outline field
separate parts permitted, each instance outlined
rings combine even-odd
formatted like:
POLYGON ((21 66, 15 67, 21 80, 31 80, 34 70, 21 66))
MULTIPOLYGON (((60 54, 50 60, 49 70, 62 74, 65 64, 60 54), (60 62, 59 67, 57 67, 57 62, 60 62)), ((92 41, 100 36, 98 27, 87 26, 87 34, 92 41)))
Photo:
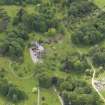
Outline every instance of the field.
POLYGON ((43 103, 47 103, 45 104, 51 103, 51 105, 61 105, 61 104, 58 97, 57 96, 57 95, 54 91, 53 89, 48 89, 50 90, 45 89, 41 89, 41 100, 40 98, 41 102, 40 100, 41 105, 43 105, 43 103), (43 98, 44 96, 45 100, 43 102, 43 98))
MULTIPOLYGON (((30 50, 26 47, 24 50, 24 63, 20 64, 16 63, 12 63, 12 61, 8 60, 10 59, 6 57, 4 58, 0 57, 0 66, 1 68, 5 68, 6 72, 5 70, 5 78, 6 78, 11 82, 16 85, 19 89, 24 90, 28 96, 28 100, 25 101, 21 103, 15 105, 36 105, 37 103, 38 97, 38 93, 36 92, 37 93, 32 93, 33 88, 37 88, 38 86, 37 79, 33 78, 34 73, 34 69, 35 65, 32 61, 29 51, 30 50)), ((45 97, 46 98, 45 103, 49 104, 47 105, 52 105, 56 103, 56 105, 60 105, 60 102, 56 94, 53 89, 45 90, 46 89, 41 89, 40 99, 41 101, 41 97, 45 97), (56 98, 53 98, 54 97, 56 98)), ((12 5, 14 6, 9 6, 3 5, 5 6, 0 6, 0 8, 3 8, 11 18, 15 16, 17 12, 21 7, 19 6, 12 5)), ((26 11, 30 14, 32 14, 34 12, 35 8, 33 5, 29 5, 24 7, 26 11)), ((12 104, 11 105, 13 104, 7 101, 1 97, 0 98, 0 105, 8 104, 12 104)), ((58 76, 60 74, 61 76, 61 78, 64 74, 58 70, 57 72, 58 76)), ((5 38, 4 34, 1 34, 0 37, 0 39, 4 39, 5 38)), ((33 41, 33 38, 34 37, 30 36, 30 40, 32 39, 33 41)), ((9 29, 11 28, 11 24, 10 24, 9 28, 9 29)), ((54 72, 49 72, 49 74, 51 74, 54 72)), ((49 47, 50 49, 50 46, 49 47)))
MULTIPOLYGON (((55 37, 48 37, 46 33, 43 34, 35 32, 31 32, 29 35, 29 40, 25 42, 25 47, 23 53, 23 61, 22 63, 14 62, 9 58, 7 56, 5 57, 0 56, 0 68, 2 68, 5 70, 3 75, 5 79, 9 80, 9 82, 15 84, 18 89, 22 90, 28 95, 28 99, 19 103, 14 104, 10 102, 1 96, 0 97, 0 105, 9 105, 7 104, 15 105, 61 105, 59 98, 53 88, 46 89, 44 88, 40 88, 38 82, 38 78, 37 80, 36 74, 41 72, 40 70, 40 65, 34 64, 30 55, 29 48, 29 43, 33 41, 33 40, 36 41, 42 40, 40 41, 46 41, 46 39, 52 39, 50 44, 46 43, 42 46, 45 48, 47 57, 43 59, 44 63, 42 64, 46 63, 48 67, 49 65, 50 67, 50 69, 46 67, 41 69, 47 71, 48 76, 51 76, 60 78, 62 80, 69 76, 80 79, 91 85, 92 76, 87 76, 84 72, 81 76, 81 73, 75 73, 74 71, 66 72, 61 71, 59 68, 62 66, 58 60, 64 60, 64 59, 68 54, 72 54, 76 52, 78 52, 81 56, 83 52, 84 53, 87 54, 89 51, 91 47, 89 46, 85 46, 85 47, 81 45, 75 46, 72 41, 71 36, 74 30, 65 29, 64 27, 65 34, 60 34, 56 35, 59 37, 53 36, 55 37), (33 92, 34 87, 36 90, 37 88, 36 92, 33 92), (57 58, 54 59, 55 55, 58 55, 57 58), (38 94, 38 89, 40 89, 40 91, 38 94), (58 65, 53 65, 54 63, 58 65), (46 34, 45 36, 43 35, 46 34), (39 100, 39 104, 38 103, 39 100)), ((27 13, 30 14, 34 14, 32 13, 38 14, 37 11, 38 6, 36 5, 26 4, 25 6, 21 7, 22 6, 12 5, 1 5, 0 8, 7 12, 8 16, 11 17, 10 23, 8 26, 8 30, 6 31, 10 31, 13 29, 13 25, 11 23, 16 15, 20 8, 24 8, 27 13)), ((89 17, 85 18, 84 18, 77 23, 76 26, 74 25, 75 30, 78 30, 80 27, 81 26, 90 22, 95 18, 97 18, 95 16, 91 17, 89 14, 89 17)), ((94 2, 99 8, 104 9, 105 7, 105 0, 94 0, 94 2)), ((105 78, 105 71, 104 71, 95 79, 100 79, 105 78)), ((0 41, 6 38, 6 33, 5 35, 3 31, 1 34, 0 32, 0 41)), ((63 17, 63 12, 59 13, 58 12, 57 18, 61 19, 65 17, 64 15, 63 17)), ((102 94, 105 98, 105 90, 104 90, 100 92, 102 93, 102 94)), ((101 44, 100 42, 100 46, 104 46, 105 45, 103 41, 101 44)), ((57 13, 59 10, 60 9, 57 9, 57 13)), ((46 65, 42 66, 44 67, 46 65)), ((78 62, 77 65, 78 67, 78 62)), ((98 67, 97 70, 98 72, 98 67)))
POLYGON ((97 5, 102 9, 104 9, 105 7, 105 0, 94 0, 94 3, 97 5))

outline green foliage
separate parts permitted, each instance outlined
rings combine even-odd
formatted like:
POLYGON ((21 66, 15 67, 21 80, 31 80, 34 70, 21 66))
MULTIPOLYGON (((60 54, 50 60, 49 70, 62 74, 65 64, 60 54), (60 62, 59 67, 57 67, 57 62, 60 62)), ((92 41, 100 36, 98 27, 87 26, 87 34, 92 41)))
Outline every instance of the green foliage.
POLYGON ((87 69, 91 67, 89 66, 86 59, 84 55, 81 55, 77 53, 74 54, 70 55, 67 55, 67 56, 63 62, 63 68, 62 66, 63 71, 69 72, 72 71, 83 72, 87 69))
POLYGON ((47 33, 44 33, 49 37, 54 37, 56 34, 57 33, 55 28, 50 28, 47 33))
POLYGON ((14 20, 13 24, 16 25, 20 23, 24 24, 25 27, 30 31, 42 32, 46 32, 51 28, 57 28, 59 20, 56 18, 55 13, 55 11, 56 13, 55 8, 51 8, 50 6, 46 4, 47 5, 41 5, 39 9, 39 14, 35 15, 30 15, 23 11, 25 10, 22 9, 21 8, 14 19, 14 20))
POLYGON ((86 105, 97 105, 101 104, 101 102, 98 97, 98 96, 93 90, 89 84, 82 80, 77 80, 79 79, 75 78, 69 76, 69 77, 60 84, 60 89, 61 95, 64 101, 65 105, 67 105, 71 103, 71 105, 83 105, 81 104, 86 105), (97 100, 99 101, 96 101, 97 100))
POLYGON ((2 32, 6 31, 6 30, 8 26, 8 24, 10 20, 9 16, 8 16, 6 11, 4 9, 0 9, 0 32, 2 32))
POLYGON ((51 77, 49 77, 47 73, 41 73, 38 77, 39 85, 40 87, 45 88, 50 88, 52 85, 51 77))
POLYGON ((100 42, 104 39, 104 34, 102 33, 94 27, 90 25, 86 25, 88 26, 82 27, 76 32, 72 35, 72 41, 77 44, 91 45, 93 45, 100 42))
POLYGON ((90 51, 90 56, 91 56, 93 61, 95 65, 97 65, 105 67, 105 47, 94 46, 90 51))
POLYGON ((18 57, 18 59, 22 57, 23 56, 24 42, 24 41, 28 39, 28 34, 24 31, 15 30, 11 32, 9 32, 8 31, 7 36, 6 40, 3 40, 0 45, 0 54, 6 56, 8 56, 13 59, 17 59, 18 57))
POLYGON ((78 17, 83 17, 89 15, 91 12, 92 14, 92 10, 93 12, 96 8, 96 6, 92 3, 88 1, 84 0, 79 1, 77 0, 79 2, 74 2, 72 0, 71 1, 69 0, 70 1, 68 2, 73 2, 72 4, 68 3, 70 4, 70 7, 68 13, 69 16, 78 17))
POLYGON ((0 0, 0 4, 4 4, 9 5, 13 4, 18 5, 22 5, 26 3, 29 4, 29 3, 32 4, 37 4, 42 2, 42 0, 0 0))
MULTIPOLYGON (((105 35, 104 37, 105 27, 104 29, 105 23, 105 15, 102 11, 102 13, 98 15, 98 16, 94 18, 94 21, 91 21, 90 19, 90 23, 86 24, 87 25, 82 25, 79 29, 74 32, 73 31, 72 38, 72 42, 76 44, 87 45, 92 45, 100 43, 103 39, 104 41, 105 35)), ((71 3, 70 9, 71 8, 70 10, 69 8, 69 15, 71 18, 72 19, 75 21, 76 20, 75 17, 80 18, 88 15, 89 17, 89 13, 93 13, 91 12, 97 9, 98 11, 98 8, 91 2, 83 0, 84 1, 79 2, 78 0, 78 4, 76 0, 75 2, 70 1, 71 3)), ((72 21, 71 22, 72 24, 72 21)))
MULTIPOLYGON (((16 63, 16 67, 13 65, 14 71, 18 76, 19 73, 20 78, 24 78, 24 75, 30 75, 33 68, 35 69, 35 76, 39 77, 33 82, 31 77, 29 80, 31 86, 32 83, 33 85, 27 91, 28 82, 28 78, 26 81, 26 84, 22 83, 25 81, 24 79, 23 82, 15 82, 22 85, 28 94, 34 85, 33 83, 38 80, 39 87, 44 88, 50 89, 53 85, 57 87, 64 101, 64 105, 69 105, 71 102, 71 105, 101 105, 99 98, 95 93, 91 87, 86 81, 80 80, 76 78, 66 77, 70 73, 65 73, 61 71, 70 72, 75 76, 75 73, 81 76, 81 74, 86 73, 93 74, 89 71, 90 67, 87 62, 86 56, 78 53, 71 53, 75 52, 75 48, 71 48, 72 44, 69 44, 69 40, 71 33, 69 32, 74 31, 67 28, 69 24, 69 19, 72 24, 72 19, 76 20, 80 20, 80 24, 76 24, 78 28, 81 24, 85 24, 81 20, 83 19, 87 20, 87 16, 89 17, 88 20, 91 19, 91 15, 97 8, 93 3, 87 0, 4 0, 0 0, 0 4, 6 4, 10 5, 11 4, 21 5, 21 8, 16 5, 17 11, 16 16, 11 16, 11 20, 7 32, 4 32, 6 38, 0 40, 0 55, 9 57, 14 60, 23 59, 23 55, 24 49, 27 45, 27 40, 29 44, 33 40, 41 40, 46 50, 45 55, 43 58, 43 63, 39 63, 38 67, 35 65, 36 68, 28 66, 28 64, 32 66, 32 62, 29 55, 28 49, 26 50, 27 54, 27 59, 24 55, 24 63, 21 65, 16 63), (29 12, 27 12, 27 4, 34 4, 35 10, 34 9, 31 15, 31 10, 29 7, 29 12)), ((90 45, 96 44, 100 42, 104 39, 105 27, 104 16, 100 16, 93 22, 85 26, 83 26, 72 35, 72 40, 75 44, 90 45)), ((13 102, 19 102, 23 100, 27 97, 25 93, 20 90, 21 86, 19 88, 4 81, 0 83, 0 95, 13 102)), ((93 61, 100 65, 104 65, 105 59, 104 49, 100 50, 101 49, 95 49, 91 54, 93 61)), ((0 77, 5 76, 4 72, 0 72, 0 77)), ((31 93, 31 98, 34 97, 34 105, 35 103, 35 98, 31 93)), ((52 103, 47 103, 45 101, 41 104, 50 104, 52 103)), ((11 75, 10 78, 15 79, 11 75)), ((1 36, 3 36, 2 34, 1 32, 1 36)), ((32 98, 30 101, 32 102, 32 98)), ((37 87, 37 82, 36 85, 37 87)), ((8 79, 8 75, 7 76, 8 79)))
POLYGON ((3 81, 1 82, 0 83, 0 95, 4 97, 10 101, 14 102, 18 102, 26 99, 27 96, 26 95, 23 91, 19 90, 15 85, 14 87, 11 83, 10 85, 7 81, 3 81))
POLYGON ((94 22, 88 24, 88 25, 83 26, 78 30, 72 34, 72 39, 73 43, 77 44, 90 45, 98 44, 99 43, 105 39, 105 34, 104 36, 105 30, 105 17, 104 19, 105 15, 104 17, 105 14, 102 14, 98 16, 95 20, 96 21, 92 21, 94 22))

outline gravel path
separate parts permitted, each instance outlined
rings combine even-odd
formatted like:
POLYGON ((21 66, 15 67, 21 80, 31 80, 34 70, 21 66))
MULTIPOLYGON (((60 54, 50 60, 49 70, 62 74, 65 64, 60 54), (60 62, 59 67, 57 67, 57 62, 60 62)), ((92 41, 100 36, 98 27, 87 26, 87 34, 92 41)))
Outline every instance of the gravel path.
POLYGON ((59 100, 61 104, 62 105, 64 105, 63 99, 62 98, 57 91, 56 87, 53 87, 55 92, 56 93, 59 100))
POLYGON ((96 87, 94 83, 95 81, 95 77, 96 71, 90 60, 87 58, 87 61, 89 65, 90 65, 92 70, 93 70, 92 82, 92 86, 98 94, 105 104, 105 98, 104 97, 96 87))
MULTIPOLYGON (((103 101, 105 104, 105 98, 104 97, 96 87, 95 82, 96 69, 94 67, 90 59, 88 58, 87 57, 87 61, 93 71, 92 79, 91 80, 92 86, 99 96, 103 101)), ((77 50, 81 55, 82 53, 78 48, 77 50)))

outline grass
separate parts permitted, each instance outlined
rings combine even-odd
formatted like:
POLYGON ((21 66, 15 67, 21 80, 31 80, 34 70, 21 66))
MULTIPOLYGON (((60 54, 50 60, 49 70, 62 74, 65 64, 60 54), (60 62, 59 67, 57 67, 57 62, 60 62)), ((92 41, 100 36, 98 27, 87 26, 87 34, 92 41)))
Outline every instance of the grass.
POLYGON ((94 0, 94 2, 98 7, 103 9, 104 7, 105 9, 105 0, 94 0))
MULTIPOLYGON (((0 68, 5 68, 6 70, 5 78, 6 78, 20 89, 24 91, 26 91, 24 92, 28 95, 29 99, 24 102, 18 104, 21 105, 32 105, 37 103, 37 93, 35 94, 32 93, 32 89, 35 87, 37 87, 37 80, 35 80, 35 78, 24 79, 22 80, 23 79, 18 79, 11 71, 12 68, 9 67, 9 62, 11 62, 7 59, 9 58, 0 57, 0 68)), ((34 72, 31 70, 35 70, 33 69, 34 67, 34 65, 29 54, 29 51, 27 47, 24 52, 24 63, 20 65, 16 66, 18 67, 18 72, 15 72, 17 76, 18 73, 22 74, 20 73, 24 72, 24 69, 20 69, 20 67, 24 67, 29 68, 30 66, 30 68, 27 74, 24 74, 24 78, 26 75, 26 78, 29 74, 30 73, 34 72)), ((56 95, 52 89, 47 89, 49 90, 43 89, 41 89, 41 97, 43 97, 43 95, 46 99, 45 103, 47 103, 49 105, 60 105, 60 103, 56 95)), ((58 70, 54 71, 49 70, 49 75, 56 75, 62 78, 62 77, 66 77, 67 75, 67 74, 58 70)), ((1 100, 3 101, 0 101, 0 104, 2 105, 6 103, 8 103, 4 98, 3 100, 1 96, 0 99, 1 100)), ((42 104, 42 101, 41 102, 42 104)))
MULTIPOLYGON (((25 92, 28 96, 28 100, 27 100, 23 102, 18 104, 19 105, 36 105, 37 103, 37 93, 35 94, 32 93, 32 89, 35 87, 37 87, 37 81, 36 79, 32 77, 27 79, 20 79, 15 76, 11 71, 11 69, 13 69, 16 75, 22 74, 24 78, 25 77, 26 77, 30 75, 31 74, 33 74, 34 68, 35 66, 32 61, 29 53, 29 49, 27 47, 24 51, 24 63, 20 64, 16 64, 18 63, 12 65, 12 68, 9 67, 9 64, 10 60, 8 58, 0 57, 0 68, 5 68, 6 72, 5 74, 5 78, 6 78, 20 89, 24 91, 25 91, 25 92), (17 70, 14 70, 14 66, 16 66, 17 70), (27 73, 24 72, 28 71, 27 72, 27 73)), ((41 94, 46 97, 46 101, 48 104, 49 105, 51 104, 52 105, 52 103, 56 103, 56 105, 60 105, 56 95, 54 94, 53 90, 43 90, 41 94)), ((0 8, 3 8, 12 19, 16 14, 17 12, 21 7, 20 6, 16 6, 14 5, 10 6, 2 5, 4 6, 0 6, 0 8)), ((26 6, 24 7, 26 11, 30 14, 34 13, 35 6, 31 5, 26 6)), ((10 103, 4 99, 5 98, 0 97, 0 105, 5 105, 3 104, 10 103)), ((2 34, 0 34, 0 39, 5 39, 4 35, 2 34)), ((62 73, 58 71, 59 74, 63 76, 63 73, 62 73)), ((52 72, 48 73, 51 75, 52 75, 52 72)), ((32 36, 30 39, 32 38, 33 40, 32 36)), ((9 29, 11 28, 10 26, 9 29)))
MULTIPOLYGON (((26 104, 30 105, 28 104, 33 105, 35 102, 36 104, 37 98, 37 94, 33 94, 32 91, 33 88, 36 87, 37 83, 38 82, 34 80, 36 79, 32 78, 24 80, 20 80, 14 76, 11 72, 11 69, 10 71, 8 64, 9 66, 8 62, 9 63, 8 59, 4 58, 0 58, 0 67, 7 69, 6 70, 5 79, 6 77, 9 81, 10 82, 11 82, 15 85, 20 89, 24 91, 25 91, 25 92, 28 96, 29 97, 28 100, 27 100, 23 103, 19 103, 19 105, 28 105, 26 104)), ((0 105, 3 105, 2 102, 3 101, 0 101, 0 105)), ((5 102, 7 101, 3 99, 4 104, 5 102)), ((2 99, 1 97, 0 100, 2 99)))
POLYGON ((30 14, 34 13, 35 7, 34 5, 27 5, 24 7, 13 5, 4 5, 2 6, 1 4, 0 8, 2 8, 7 12, 8 16, 12 17, 16 16, 16 13, 20 10, 18 9, 23 8, 30 14))
MULTIPOLYGON (((6 70, 5 75, 5 79, 6 77, 9 81, 10 82, 11 82, 15 85, 20 89, 24 91, 25 91, 25 92, 28 96, 28 100, 24 101, 26 102, 19 103, 19 105, 32 105, 37 103, 37 93, 35 94, 32 93, 32 89, 37 86, 37 80, 34 79, 36 78, 31 77, 33 78, 25 79, 21 80, 16 77, 15 76, 11 71, 11 68, 9 68, 9 62, 8 58, 0 57, 0 68, 4 68, 6 70)), ((33 65, 32 60, 31 62, 31 57, 29 60, 30 55, 29 57, 28 52, 27 55, 25 51, 25 59, 26 59, 24 64, 22 65, 26 65, 30 63, 33 65)), ((0 105, 5 105, 3 104, 8 103, 4 98, 3 100, 1 96, 0 98, 0 105)), ((30 67, 32 67, 31 65, 30 67)))
MULTIPOLYGON (((37 80, 34 78, 33 77, 28 79, 19 79, 11 72, 11 68, 9 68, 9 62, 8 58, 6 58, 0 57, 0 68, 5 68, 6 70, 5 79, 6 77, 9 81, 18 86, 18 88, 25 91, 29 98, 29 99, 24 102, 17 104, 20 105, 36 105, 37 101, 37 93, 35 94, 32 93, 32 89, 35 87, 37 87, 37 80)), ((44 47, 47 49, 48 53, 48 56, 51 57, 55 52, 58 53, 59 57, 63 57, 67 55, 66 54, 75 52, 77 50, 73 45, 70 39, 70 33, 66 32, 66 36, 65 34, 63 38, 59 43, 53 43, 49 45, 47 43, 44 47)), ((34 68, 35 66, 32 61, 30 56, 28 48, 27 47, 24 51, 24 63, 20 64, 13 64, 13 69, 16 74, 17 75, 23 74, 21 75, 24 77, 26 77, 34 72, 34 68), (14 69, 16 66, 17 70, 14 69)), ((43 105, 43 103, 46 103, 46 105, 60 105, 60 102, 56 94, 53 89, 41 89, 41 105, 43 105), (46 98, 44 99, 46 100, 42 101, 42 97, 46 98)), ((11 17, 13 18, 16 15, 17 11, 22 7, 13 5, 12 6, 8 6, 4 5, 5 6, 0 6, 0 8, 4 8, 4 10, 8 12, 6 13, 11 17)), ((61 78, 64 78, 69 75, 69 74, 63 72, 58 69, 59 70, 54 71, 50 70, 48 70, 49 75, 52 75, 57 76, 61 78)), ((44 37, 39 35, 40 34, 32 33, 30 35, 30 41, 35 40, 44 39, 44 37)), ((30 14, 34 13, 35 7, 36 6, 31 5, 27 5, 24 7, 26 11, 30 14)), ((105 0, 95 0, 95 3, 101 7, 105 4, 105 0)), ((71 72, 70 75, 73 76, 75 76, 79 78, 85 79, 85 77, 83 75, 81 76, 71 72)), ((1 97, 0 98, 0 105, 1 105, 5 104, 6 100, 1 97)), ((80 47, 79 49, 83 52, 87 52, 89 48, 84 48, 80 47)), ((1 39, 5 36, 2 34, 0 34, 0 39, 1 39)))
POLYGON ((40 100, 41 104, 39 105, 43 105, 43 103, 46 103, 46 105, 61 105, 59 100, 56 94, 53 89, 41 89, 41 100, 40 98, 41 102, 40 100), (45 100, 43 101, 42 99, 44 96, 45 100))
POLYGON ((12 65, 13 70, 16 74, 17 75, 19 76, 20 74, 23 78, 24 76, 25 78, 31 76, 33 73, 34 75, 34 67, 35 67, 34 63, 33 63, 30 55, 29 50, 28 48, 25 48, 24 53, 24 62, 21 64, 16 63, 12 65))

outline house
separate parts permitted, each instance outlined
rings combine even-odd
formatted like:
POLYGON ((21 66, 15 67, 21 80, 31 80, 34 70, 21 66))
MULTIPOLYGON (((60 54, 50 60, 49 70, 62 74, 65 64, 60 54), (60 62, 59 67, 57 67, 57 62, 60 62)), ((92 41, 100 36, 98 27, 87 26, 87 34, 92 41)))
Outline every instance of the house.
POLYGON ((41 45, 37 42, 33 41, 31 44, 30 52, 32 59, 34 63, 40 61, 43 53, 44 51, 44 49, 42 45, 41 45))

